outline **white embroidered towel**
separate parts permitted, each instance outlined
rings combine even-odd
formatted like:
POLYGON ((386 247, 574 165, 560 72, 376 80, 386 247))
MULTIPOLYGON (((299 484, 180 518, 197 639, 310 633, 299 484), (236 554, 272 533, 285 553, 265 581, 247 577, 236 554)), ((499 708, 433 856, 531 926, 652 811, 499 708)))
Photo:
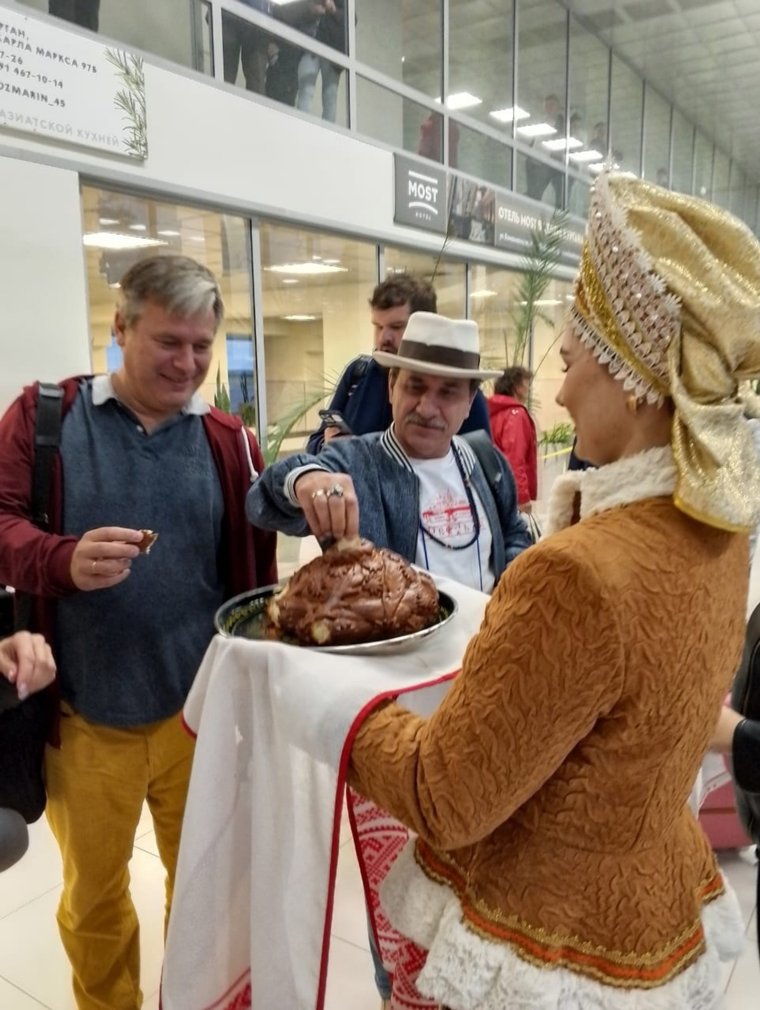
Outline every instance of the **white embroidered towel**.
POLYGON ((458 670, 467 643, 479 626, 488 597, 448 580, 438 579, 439 587, 457 600, 458 612, 449 624, 409 653, 392 656, 343 656, 278 644, 216 637, 210 645, 185 706, 184 721, 198 736, 184 824, 162 982, 162 1010, 320 1010, 323 1005, 341 808, 350 743, 363 718, 383 697, 409 692, 403 703, 419 711, 431 711, 445 692, 445 682, 458 670))

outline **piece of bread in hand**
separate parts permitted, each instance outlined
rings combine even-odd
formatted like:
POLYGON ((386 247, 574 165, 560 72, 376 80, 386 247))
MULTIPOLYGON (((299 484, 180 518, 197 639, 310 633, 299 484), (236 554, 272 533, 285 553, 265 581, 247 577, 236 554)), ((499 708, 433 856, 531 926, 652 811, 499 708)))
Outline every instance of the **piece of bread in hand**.
POLYGON ((158 534, 151 530, 145 529, 140 530, 142 537, 141 541, 137 544, 138 548, 141 553, 148 554, 158 537, 158 534))

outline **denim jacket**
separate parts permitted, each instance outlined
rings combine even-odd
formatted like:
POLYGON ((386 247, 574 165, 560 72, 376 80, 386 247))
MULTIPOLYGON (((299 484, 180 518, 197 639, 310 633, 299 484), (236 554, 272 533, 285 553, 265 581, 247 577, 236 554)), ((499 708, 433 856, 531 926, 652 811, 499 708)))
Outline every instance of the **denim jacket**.
MULTIPOLYGON (((300 508, 292 502, 286 487, 287 478, 296 470, 317 469, 349 474, 353 480, 359 504, 359 534, 379 546, 392 549, 411 562, 415 561, 419 518, 419 481, 391 426, 386 432, 331 439, 317 457, 304 453, 295 455, 266 468, 247 494, 246 513, 250 522, 263 529, 275 529, 290 535, 305 536, 310 532, 300 508)), ((484 508, 492 533, 491 568, 497 581, 504 569, 530 542, 526 527, 517 510, 515 482, 507 465, 499 453, 500 478, 496 483, 496 498, 492 493, 483 471, 467 443, 455 435, 453 442, 484 508)))

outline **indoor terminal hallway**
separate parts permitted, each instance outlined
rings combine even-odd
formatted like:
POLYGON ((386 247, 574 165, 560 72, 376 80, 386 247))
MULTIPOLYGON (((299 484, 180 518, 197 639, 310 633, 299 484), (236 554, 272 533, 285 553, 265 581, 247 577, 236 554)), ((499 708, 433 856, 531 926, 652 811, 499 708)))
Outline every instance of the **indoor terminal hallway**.
MULTIPOLYGON (((56 846, 43 816, 30 830, 30 848, 23 860, 0 876, 0 1010, 76 1010, 70 990, 68 965, 58 937, 55 914, 61 888, 60 862, 56 846)), ((359 871, 355 861, 347 822, 344 818, 332 934, 326 1010, 378 1010, 379 1000, 374 985, 367 939, 365 911, 359 871)), ((163 875, 147 808, 140 825, 131 866, 132 886, 142 930, 144 1009, 157 1010, 162 948, 163 875)), ((724 965, 725 995, 724 1010, 757 1010, 760 988, 760 970, 757 953, 757 911, 755 905, 755 870, 753 849, 723 854, 720 860, 739 897, 748 934, 744 953, 735 963, 724 965)))

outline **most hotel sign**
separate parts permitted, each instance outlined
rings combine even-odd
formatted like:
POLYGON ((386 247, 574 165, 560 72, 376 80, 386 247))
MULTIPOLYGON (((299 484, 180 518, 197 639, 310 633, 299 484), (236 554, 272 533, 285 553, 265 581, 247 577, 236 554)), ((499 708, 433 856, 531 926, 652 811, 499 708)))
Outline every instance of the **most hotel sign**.
MULTIPOLYGON (((468 241, 473 241, 524 255, 530 251, 533 234, 552 220, 553 209, 525 198, 516 193, 480 184, 452 174, 450 191, 448 174, 436 165, 395 153, 395 190, 394 221, 468 241)), ((566 219, 559 251, 559 263, 576 269, 580 259, 585 223, 578 219, 566 219)))
POLYGON ((394 220, 398 223, 411 225, 444 234, 447 228, 447 182, 445 172, 433 165, 414 160, 399 154, 394 154, 395 180, 395 207, 394 220))
POLYGON ((0 128, 31 133, 143 160, 147 155, 147 144, 143 60, 127 51, 107 47, 51 25, 0 7, 0 128))

